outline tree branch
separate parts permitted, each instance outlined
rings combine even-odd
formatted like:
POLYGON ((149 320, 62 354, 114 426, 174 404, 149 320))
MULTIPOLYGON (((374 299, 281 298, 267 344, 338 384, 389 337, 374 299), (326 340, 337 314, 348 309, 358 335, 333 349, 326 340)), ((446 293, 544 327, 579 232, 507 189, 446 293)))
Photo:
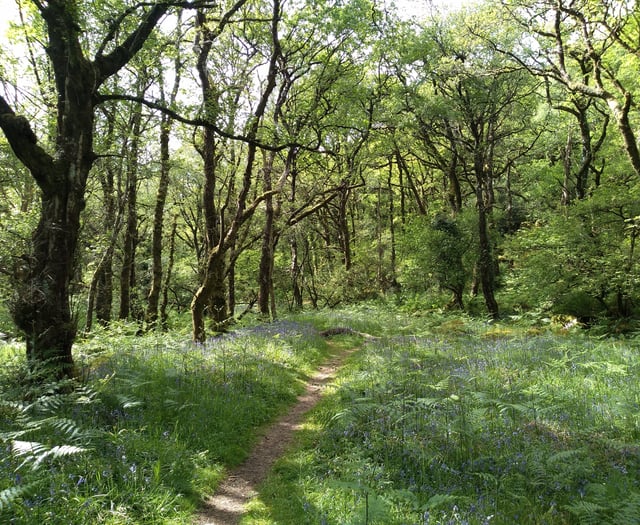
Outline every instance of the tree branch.
MULTIPOLYGON (((101 85, 105 80, 115 74, 130 61, 133 56, 141 49, 149 36, 168 9, 170 4, 166 3, 155 4, 144 17, 136 29, 125 39, 123 43, 115 48, 112 52, 105 56, 101 54, 103 48, 102 45, 94 61, 97 78, 97 86, 101 85)), ((107 38, 111 38, 108 34, 107 38)))
POLYGON ((53 158, 42 148, 37 143, 37 138, 26 118, 16 114, 3 97, 0 94, 0 128, 4 133, 12 149, 18 158, 29 170, 38 184, 43 190, 47 190, 47 179, 42 175, 53 168, 53 158))
POLYGON ((309 149, 300 144, 293 142, 277 145, 266 144, 260 141, 255 138, 255 133, 250 133, 250 136, 239 135, 225 131, 204 118, 192 118, 186 117, 171 109, 161 104, 137 96, 122 94, 100 94, 98 97, 98 103, 109 101, 127 101, 141 104, 151 109, 154 109, 181 123, 194 126, 205 127, 211 129, 220 136, 225 138, 251 144, 268 151, 281 151, 288 148, 297 147, 305 149, 309 149))

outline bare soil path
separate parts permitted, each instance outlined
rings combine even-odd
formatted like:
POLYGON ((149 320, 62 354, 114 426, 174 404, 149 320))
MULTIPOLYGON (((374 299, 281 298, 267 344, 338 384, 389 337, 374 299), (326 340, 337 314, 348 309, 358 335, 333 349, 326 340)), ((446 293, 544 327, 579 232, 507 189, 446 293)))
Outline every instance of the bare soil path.
POLYGON ((360 347, 341 349, 322 365, 306 384, 304 393, 300 395, 290 410, 267 428, 249 456, 241 465, 230 471, 226 479, 222 482, 213 496, 209 497, 201 509, 195 522, 198 525, 237 525, 249 500, 257 495, 256 487, 262 482, 277 459, 281 457, 292 442, 295 432, 300 429, 306 415, 319 401, 324 389, 335 376, 337 371, 348 356, 360 347))

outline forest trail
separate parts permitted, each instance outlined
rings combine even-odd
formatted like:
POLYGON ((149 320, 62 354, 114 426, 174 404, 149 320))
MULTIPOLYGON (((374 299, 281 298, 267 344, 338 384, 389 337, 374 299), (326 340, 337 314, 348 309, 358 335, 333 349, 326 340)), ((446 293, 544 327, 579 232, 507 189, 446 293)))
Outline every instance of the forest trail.
POLYGON ((277 459, 281 457, 293 440, 295 432, 301 428, 306 415, 319 401, 327 384, 335 377, 336 373, 349 355, 358 350, 360 346, 338 350, 330 359, 323 363, 308 381, 303 392, 297 399, 296 403, 284 414, 267 428, 246 460, 237 467, 229 472, 227 478, 221 482, 215 493, 206 500, 195 520, 195 525, 237 525, 244 512, 245 505, 258 494, 256 488, 264 479, 277 459))

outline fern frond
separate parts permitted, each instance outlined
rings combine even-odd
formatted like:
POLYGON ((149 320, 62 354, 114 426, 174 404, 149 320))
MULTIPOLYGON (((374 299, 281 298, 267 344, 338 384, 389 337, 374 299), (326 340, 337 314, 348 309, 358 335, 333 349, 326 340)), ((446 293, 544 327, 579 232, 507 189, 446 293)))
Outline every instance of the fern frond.
POLYGON ((38 456, 32 465, 32 470, 37 470, 42 463, 48 458, 57 459, 63 457, 79 454, 87 451, 86 448, 69 445, 61 445, 59 446, 55 446, 43 453, 38 456))
POLYGON ((446 505, 450 505, 456 502, 459 499, 455 496, 447 494, 436 494, 430 498, 422 508, 422 510, 435 510, 442 507, 446 505))
POLYGON ((32 470, 37 470, 45 460, 51 458, 55 459, 85 452, 89 449, 71 445, 60 445, 51 447, 39 442, 15 440, 11 442, 11 452, 17 457, 23 457, 25 458, 18 468, 19 469, 26 465, 30 465, 32 470))
POLYGON ((78 425, 74 420, 66 418, 52 418, 47 422, 50 428, 54 429, 66 436, 67 438, 72 440, 82 436, 84 434, 84 430, 80 427, 78 425))
POLYGON ((578 518, 580 524, 589 525, 599 525, 603 523, 602 517, 603 519, 602 513, 607 510, 605 506, 588 501, 582 500, 562 507, 566 510, 578 518))
POLYGON ((37 482, 11 487, 0 491, 0 512, 7 510, 14 505, 17 500, 30 494, 33 492, 39 483, 37 482))
POLYGON ((134 408, 143 405, 142 401, 134 397, 128 395, 120 394, 116 394, 116 398, 123 408, 126 409, 134 408))
POLYGON ((640 493, 634 492, 630 492, 616 510, 613 520, 614 523, 636 524, 640 524, 640 493))
POLYGON ((41 396, 30 406, 34 413, 40 415, 55 414, 59 413, 64 406, 68 403, 68 396, 55 393, 41 396))
POLYGON ((573 460, 576 456, 580 455, 583 451, 582 449, 570 449, 558 452, 548 457, 546 461, 547 466, 551 466, 561 462, 565 462, 569 460, 573 460))
POLYGON ((46 446, 41 443, 37 442, 29 441, 13 440, 11 443, 11 453, 19 457, 30 454, 32 455, 36 455, 40 453, 44 450, 46 450, 46 446))

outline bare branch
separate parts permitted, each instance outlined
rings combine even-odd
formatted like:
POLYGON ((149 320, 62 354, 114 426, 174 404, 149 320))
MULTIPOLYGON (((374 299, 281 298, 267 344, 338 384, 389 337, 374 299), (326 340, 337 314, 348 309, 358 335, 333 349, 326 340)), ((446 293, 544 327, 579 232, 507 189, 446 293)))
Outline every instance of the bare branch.
POLYGON ((211 129, 220 136, 229 139, 255 145, 255 146, 268 151, 280 151, 290 147, 304 147, 295 142, 288 143, 277 145, 266 144, 251 136, 239 135, 232 133, 226 131, 205 119, 196 117, 192 118, 186 117, 171 109, 157 102, 151 101, 139 96, 120 94, 100 94, 98 103, 109 101, 126 101, 138 103, 152 109, 156 110, 181 123, 198 127, 203 127, 211 129))

